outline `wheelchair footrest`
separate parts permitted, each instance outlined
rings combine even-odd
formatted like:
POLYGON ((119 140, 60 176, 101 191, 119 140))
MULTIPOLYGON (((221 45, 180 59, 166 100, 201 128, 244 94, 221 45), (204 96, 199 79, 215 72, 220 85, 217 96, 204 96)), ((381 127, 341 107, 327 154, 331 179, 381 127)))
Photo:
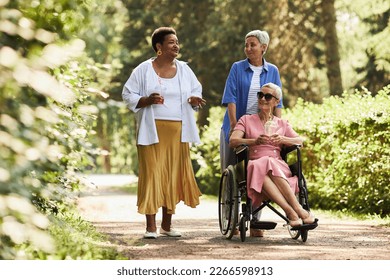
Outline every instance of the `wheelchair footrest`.
POLYGON ((251 221, 250 224, 250 228, 257 229, 266 229, 264 230, 274 229, 276 227, 277 223, 269 221, 251 221))
POLYGON ((318 219, 315 219, 315 222, 311 224, 304 224, 300 226, 295 227, 291 227, 290 231, 291 230, 311 230, 315 229, 318 225, 318 219))

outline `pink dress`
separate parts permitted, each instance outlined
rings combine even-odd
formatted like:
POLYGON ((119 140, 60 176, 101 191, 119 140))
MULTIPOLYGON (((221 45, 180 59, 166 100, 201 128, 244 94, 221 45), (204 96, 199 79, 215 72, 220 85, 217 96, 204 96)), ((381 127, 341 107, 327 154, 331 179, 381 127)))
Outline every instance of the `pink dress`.
MULTIPOLYGON (((262 144, 249 147, 249 159, 247 173, 247 185, 248 197, 252 199, 252 203, 254 207, 260 206, 263 200, 268 199, 262 192, 262 190, 264 179, 268 172, 272 172, 272 175, 280 177, 286 180, 289 184, 293 192, 296 193, 299 191, 298 184, 298 178, 292 175, 287 163, 283 161, 280 155, 281 147, 268 144, 262 144)), ((265 133, 265 128, 257 114, 245 115, 239 119, 234 129, 245 132, 244 138, 256 138, 260 135, 265 133)), ((275 134, 276 133, 283 136, 292 137, 297 137, 298 135, 292 128, 288 121, 275 117, 272 119, 276 124, 275 134)))

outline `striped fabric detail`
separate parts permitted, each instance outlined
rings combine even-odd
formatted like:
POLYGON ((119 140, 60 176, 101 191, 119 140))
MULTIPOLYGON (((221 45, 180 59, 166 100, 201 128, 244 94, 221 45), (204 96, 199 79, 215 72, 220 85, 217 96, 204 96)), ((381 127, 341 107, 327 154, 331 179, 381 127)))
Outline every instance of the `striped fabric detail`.
POLYGON ((254 66, 250 64, 250 67, 254 73, 253 74, 251 84, 249 90, 247 107, 246 112, 248 114, 256 114, 258 111, 258 107, 257 92, 260 91, 260 86, 261 88, 260 81, 260 75, 262 71, 263 67, 264 66, 254 66))

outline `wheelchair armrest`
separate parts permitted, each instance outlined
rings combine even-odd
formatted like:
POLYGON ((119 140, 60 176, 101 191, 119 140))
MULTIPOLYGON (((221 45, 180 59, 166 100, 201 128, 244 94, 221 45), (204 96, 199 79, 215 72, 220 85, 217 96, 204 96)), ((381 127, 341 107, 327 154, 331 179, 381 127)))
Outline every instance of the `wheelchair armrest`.
POLYGON ((237 163, 243 161, 248 161, 249 150, 249 146, 245 144, 242 144, 238 146, 234 149, 234 151, 236 155, 237 163))
POLYGON ((249 149, 249 146, 245 144, 242 144, 240 145, 235 148, 234 149, 234 150, 236 154, 237 155, 238 155, 243 152, 244 152, 249 149))
POLYGON ((236 178, 239 185, 240 186, 246 186, 246 172, 249 155, 249 146, 245 144, 241 144, 234 149, 234 151, 236 155, 236 162, 234 166, 237 176, 236 178))
POLYGON ((301 148, 301 145, 293 145, 291 146, 285 146, 282 148, 282 152, 283 151, 287 154, 293 151, 301 148))
POLYGON ((281 155, 282 159, 286 161, 287 155, 292 152, 296 150, 297 150, 297 156, 300 161, 300 153, 301 145, 293 145, 291 146, 284 146, 281 151, 281 155))

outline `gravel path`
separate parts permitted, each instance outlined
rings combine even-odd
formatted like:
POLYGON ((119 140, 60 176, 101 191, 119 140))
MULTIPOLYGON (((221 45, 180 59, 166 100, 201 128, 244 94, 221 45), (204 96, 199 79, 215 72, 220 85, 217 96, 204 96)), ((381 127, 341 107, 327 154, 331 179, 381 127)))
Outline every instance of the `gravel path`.
MULTIPOLYGON (((231 240, 227 240, 219 231, 218 218, 218 206, 216 200, 202 199, 200 205, 196 208, 192 209, 180 203, 177 208, 177 214, 173 215, 173 226, 184 235, 180 238, 172 238, 161 236, 155 240, 146 240, 142 238, 145 228, 144 216, 137 213, 136 202, 136 196, 127 194, 118 190, 113 191, 102 184, 97 190, 82 193, 78 204, 80 212, 83 218, 93 223, 99 231, 108 235, 112 246, 116 246, 121 253, 130 259, 142 260, 165 259, 199 260, 210 259, 242 259, 287 260, 390 260, 390 228, 377 224, 372 221, 349 220, 335 218, 322 214, 315 215, 320 219, 318 228, 309 232, 308 240, 304 242, 291 239, 287 230, 283 225, 284 221, 271 211, 266 208, 263 212, 263 218, 279 223, 274 230, 266 231, 264 238, 254 238, 247 236, 246 241, 242 243, 238 236, 234 236, 231 240)), ((157 214, 159 225, 161 216, 157 214)), ((102 178, 94 178, 102 182, 102 178)), ((129 178, 124 178, 128 184, 129 178)), ((112 184, 114 180, 107 180, 112 184)))

